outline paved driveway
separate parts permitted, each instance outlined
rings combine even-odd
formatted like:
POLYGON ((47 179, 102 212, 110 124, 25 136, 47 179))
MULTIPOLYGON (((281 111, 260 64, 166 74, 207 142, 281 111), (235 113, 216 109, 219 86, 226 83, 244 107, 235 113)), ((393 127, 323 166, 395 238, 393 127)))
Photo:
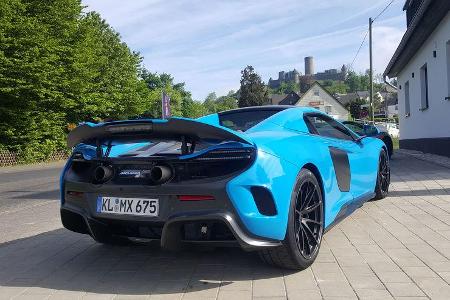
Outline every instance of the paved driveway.
POLYGON ((235 249, 220 249, 213 251, 194 250, 178 254, 163 252, 155 245, 138 245, 131 247, 112 247, 95 244, 89 237, 72 233, 61 228, 58 212, 57 177, 61 164, 27 168, 0 169, 0 299, 234 299, 426 299, 450 299, 450 169, 397 154, 392 162, 392 182, 390 196, 384 200, 368 203, 326 234, 317 260, 312 267, 302 272, 290 272, 264 266, 254 254, 235 249))

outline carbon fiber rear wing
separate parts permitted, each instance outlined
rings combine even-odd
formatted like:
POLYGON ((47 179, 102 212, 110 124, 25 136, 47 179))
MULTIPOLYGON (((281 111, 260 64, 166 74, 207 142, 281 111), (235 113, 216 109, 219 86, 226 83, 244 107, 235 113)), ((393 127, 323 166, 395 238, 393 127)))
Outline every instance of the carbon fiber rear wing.
POLYGON ((182 141, 187 140, 194 142, 202 140, 223 141, 234 141, 252 145, 252 142, 244 137, 240 134, 224 127, 211 125, 196 120, 180 118, 172 118, 167 120, 136 120, 109 122, 100 124, 84 124, 79 126, 69 133, 67 145, 71 148, 80 143, 89 143, 95 145, 113 140, 140 141, 148 141, 149 138, 172 138, 182 141))

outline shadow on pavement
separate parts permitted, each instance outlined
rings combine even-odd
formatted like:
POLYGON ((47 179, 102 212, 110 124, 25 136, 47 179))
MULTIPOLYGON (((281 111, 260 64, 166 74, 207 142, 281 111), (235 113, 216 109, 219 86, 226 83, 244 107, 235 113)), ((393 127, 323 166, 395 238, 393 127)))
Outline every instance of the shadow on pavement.
POLYGON ((450 190, 443 188, 439 188, 437 189, 427 189, 413 190, 393 191, 389 191, 388 197, 395 197, 416 196, 433 196, 446 195, 450 195, 450 190))
POLYGON ((22 194, 10 197, 12 199, 22 199, 43 200, 59 200, 60 198, 60 191, 55 189, 56 190, 45 191, 39 192, 35 192, 23 190, 17 190, 4 192, 4 194, 10 193, 14 194, 15 193, 22 193, 22 194))
POLYGON ((63 229, 52 231, 2 244, 0 244, 0 286, 13 287, 35 287, 67 291, 77 291, 81 292, 134 295, 149 294, 173 294, 187 292, 203 291, 244 281, 282 276, 283 270, 269 267, 260 261, 256 253, 245 252, 237 248, 224 248, 207 251, 197 249, 176 253, 172 253, 161 250, 158 243, 134 244, 130 246, 109 246, 98 244, 88 236, 76 234, 63 229))

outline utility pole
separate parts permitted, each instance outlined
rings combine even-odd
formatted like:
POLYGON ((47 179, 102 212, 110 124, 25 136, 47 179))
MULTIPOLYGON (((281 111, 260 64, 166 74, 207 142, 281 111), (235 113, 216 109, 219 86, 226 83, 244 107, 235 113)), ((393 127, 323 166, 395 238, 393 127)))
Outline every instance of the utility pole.
POLYGON ((373 97, 373 64, 372 45, 372 25, 373 21, 372 18, 369 18, 369 46, 370 66, 369 74, 370 86, 370 92, 369 90, 370 104, 369 111, 370 117, 369 117, 372 122, 374 121, 374 116, 373 97))

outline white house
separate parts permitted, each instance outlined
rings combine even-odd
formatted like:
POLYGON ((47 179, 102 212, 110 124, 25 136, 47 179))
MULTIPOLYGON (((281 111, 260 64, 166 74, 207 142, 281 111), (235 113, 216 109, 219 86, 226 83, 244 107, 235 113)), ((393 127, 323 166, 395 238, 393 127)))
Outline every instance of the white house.
POLYGON ((303 94, 295 105, 298 106, 306 106, 313 107, 322 111, 337 119, 342 120, 347 120, 349 114, 346 108, 333 96, 324 88, 316 81, 306 92, 307 93, 303 94))
POLYGON ((450 156, 450 13, 450 0, 407 0, 404 6, 407 17, 407 30, 386 69, 384 75, 390 78, 397 77, 398 87, 398 97, 399 105, 398 109, 400 126, 400 148, 409 149, 442 155, 450 156))
POLYGON ((387 115, 390 119, 391 118, 395 116, 398 116, 398 104, 393 104, 395 105, 388 105, 387 108, 387 115))

